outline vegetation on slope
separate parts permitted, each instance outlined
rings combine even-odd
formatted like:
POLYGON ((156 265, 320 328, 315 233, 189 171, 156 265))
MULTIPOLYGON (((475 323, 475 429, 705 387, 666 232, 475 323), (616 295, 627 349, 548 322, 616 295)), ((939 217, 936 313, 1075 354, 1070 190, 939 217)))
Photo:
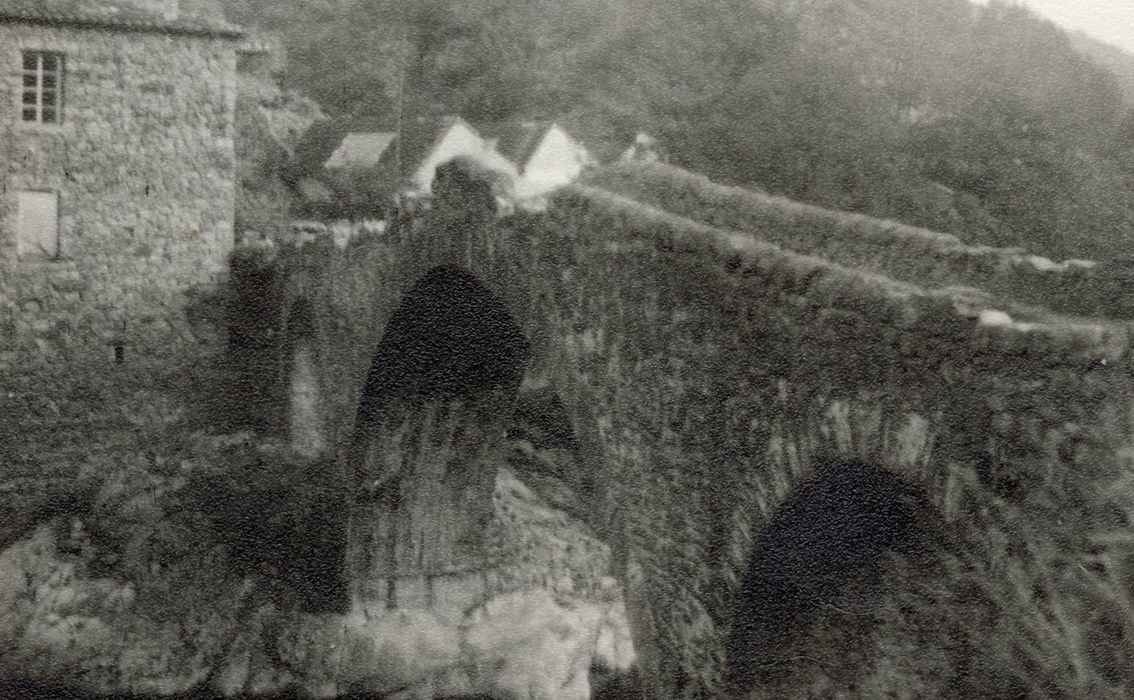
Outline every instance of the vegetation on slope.
POLYGON ((1129 104, 1134 104, 1134 54, 1115 46, 1096 39, 1081 31, 1077 31, 1071 34, 1072 45, 1082 54, 1099 65, 1108 68, 1118 79, 1120 88, 1129 104))
POLYGON ((231 19, 281 33, 291 56, 283 81, 311 96, 331 115, 359 115, 393 124, 398 106, 406 117, 456 112, 475 122, 537 116, 558 118, 601 154, 608 155, 642 129, 660 139, 676 164, 730 184, 756 186, 797 199, 955 233, 970 242, 1021 246, 1050 257, 1122 258, 1134 242, 1134 119, 1114 75, 1086 58, 1067 34, 1018 5, 996 0, 981 8, 962 0, 800 0, 673 1, 427 0, 308 0, 285 4, 256 0, 224 0, 231 19))

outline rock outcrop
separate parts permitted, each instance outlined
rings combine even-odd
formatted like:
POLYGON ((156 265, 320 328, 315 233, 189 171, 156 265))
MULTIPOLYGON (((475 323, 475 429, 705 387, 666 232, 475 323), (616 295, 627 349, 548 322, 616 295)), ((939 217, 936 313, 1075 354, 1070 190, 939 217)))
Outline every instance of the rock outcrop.
POLYGON ((292 693, 316 698, 367 692, 399 699, 477 695, 492 697, 588 698, 591 692, 591 667, 626 672, 635 662, 619 588, 607 574, 609 552, 581 526, 525 486, 506 466, 497 473, 491 537, 497 557, 485 569, 429 581, 399 581, 399 607, 389 610, 383 602, 352 600, 345 614, 303 612, 301 587, 318 584, 318 571, 295 555, 321 546, 318 541, 295 545, 300 532, 317 541, 329 530, 305 515, 323 504, 321 485, 288 480, 313 468, 278 447, 253 446, 246 436, 195 436, 189 457, 160 474, 126 466, 104 482, 89 502, 50 516, 0 554, 0 678, 40 688, 63 685, 80 693, 162 695, 190 692, 247 697, 292 693), (260 521, 239 526, 229 509, 260 521), (314 505, 282 501, 308 492, 314 505))

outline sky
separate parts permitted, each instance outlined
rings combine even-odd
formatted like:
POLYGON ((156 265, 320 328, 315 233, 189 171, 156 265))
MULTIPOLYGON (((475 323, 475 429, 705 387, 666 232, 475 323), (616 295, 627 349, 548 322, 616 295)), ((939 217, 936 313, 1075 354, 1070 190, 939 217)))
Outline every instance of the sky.
POLYGON ((1118 46, 1134 54, 1134 0, 1024 0, 1024 4, 1037 13, 1068 29, 1081 29, 1096 38, 1118 46))

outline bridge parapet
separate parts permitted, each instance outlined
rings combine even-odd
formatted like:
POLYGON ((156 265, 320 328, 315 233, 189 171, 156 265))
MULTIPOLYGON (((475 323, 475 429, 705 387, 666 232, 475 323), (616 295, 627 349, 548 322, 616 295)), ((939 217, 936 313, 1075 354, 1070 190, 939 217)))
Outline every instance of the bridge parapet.
POLYGON ((1021 250, 964 244, 955 236, 862 215, 830 210, 779 197, 713 183, 704 177, 666 165, 633 163, 604 168, 588 179, 589 183, 696 221, 726 229, 740 231, 802 253, 815 255, 852 268, 876 271, 887 276, 932 288, 966 286, 986 291, 1005 305, 1013 303, 1029 305, 1059 314, 1124 319, 1134 318, 1134 272, 1129 264, 1072 260, 1057 262, 1021 250))

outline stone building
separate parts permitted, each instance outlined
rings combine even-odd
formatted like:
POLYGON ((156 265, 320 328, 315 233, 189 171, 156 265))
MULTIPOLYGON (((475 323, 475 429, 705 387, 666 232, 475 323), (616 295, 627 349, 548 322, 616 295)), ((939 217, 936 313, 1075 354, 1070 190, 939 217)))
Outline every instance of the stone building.
POLYGON ((240 31, 200 4, 165 0, 0 0, 0 365, 33 357, 49 361, 85 356, 120 361, 140 355, 162 355, 194 336, 185 311, 192 297, 221 280, 233 242, 234 177, 234 112, 240 31))

